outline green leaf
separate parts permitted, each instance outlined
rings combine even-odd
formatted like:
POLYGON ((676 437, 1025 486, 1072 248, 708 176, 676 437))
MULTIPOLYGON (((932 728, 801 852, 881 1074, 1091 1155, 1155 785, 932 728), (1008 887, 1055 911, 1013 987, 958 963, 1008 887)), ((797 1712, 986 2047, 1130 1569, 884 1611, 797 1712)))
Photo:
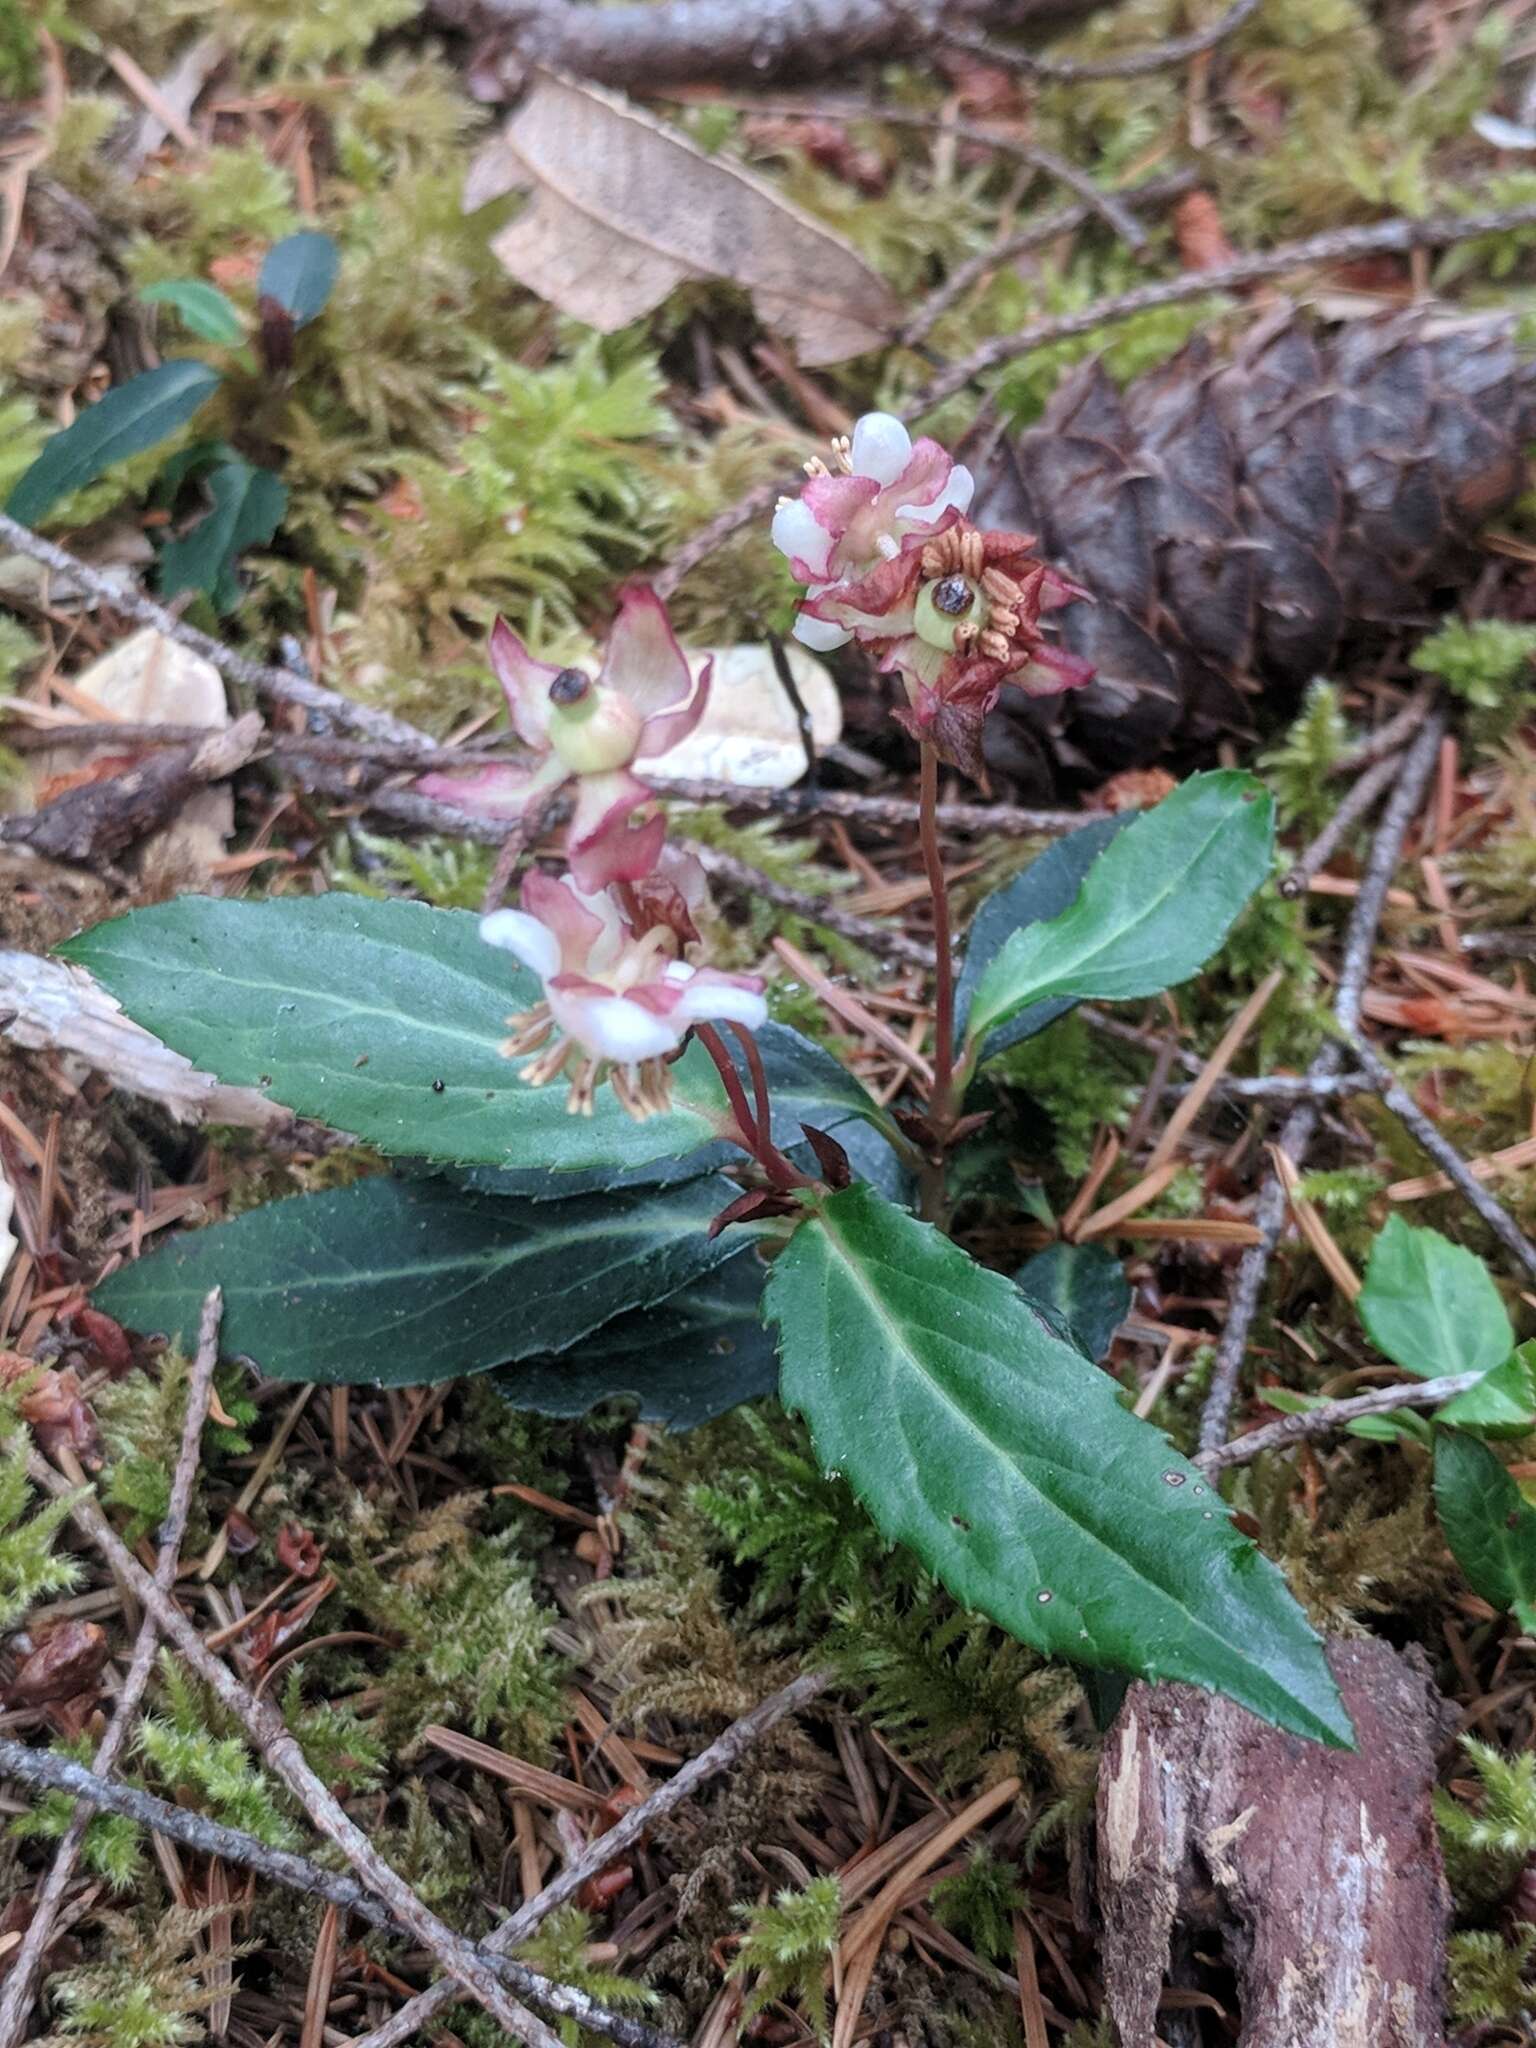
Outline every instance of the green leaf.
POLYGON ((752 1246, 738 1241, 736 1254, 723 1265, 651 1307, 616 1318, 561 1356, 505 1369, 496 1376, 496 1386, 512 1406, 550 1416, 576 1418, 608 1399, 638 1399, 638 1419, 678 1430, 692 1429, 747 1401, 774 1392, 779 1378, 774 1343, 757 1316, 765 1272, 752 1246))
POLYGON ((970 1041, 987 1043, 990 1034, 1047 998, 1122 1000, 1157 993, 1188 978, 1217 950, 1242 908, 1269 873, 1274 824, 1274 802, 1255 778, 1235 770, 1194 775, 1154 809, 1136 818, 1094 861, 1076 898, 1065 912, 1015 932, 985 969, 974 994, 968 1028, 970 1041))
POLYGON ((1357 1307, 1364 1327, 1377 1348, 1406 1371, 1427 1378, 1470 1371, 1484 1372, 1504 1362, 1514 1347, 1515 1335, 1498 1292, 1481 1260, 1432 1229, 1414 1228, 1394 1213, 1373 1244, 1357 1307))
POLYGON ((332 237, 316 231, 300 231, 280 241, 269 250, 261 268, 257 287, 259 297, 272 299, 289 314, 298 329, 314 319, 326 305, 334 286, 338 265, 338 247, 332 237))
POLYGON ((1341 1745, 1353 1738, 1319 1643, 1275 1568, 1241 1537, 1198 1470, 1120 1404, 1114 1382, 1048 1333, 1012 1284, 863 1186, 828 1198, 772 1264, 764 1311, 779 1329, 782 1400, 805 1414, 824 1466, 845 1475, 887 1537, 907 1544, 959 1599, 1049 1655, 1220 1689, 1284 1729, 1341 1745))
MULTIPOLYGON (((625 1169, 684 1155, 719 1138, 732 1122, 717 1074, 697 1044, 672 1067, 674 1106, 669 1113, 635 1123, 604 1088, 591 1118, 567 1115, 563 1085, 529 1088, 500 1050, 509 1016, 537 1000, 538 984, 506 954, 481 942, 474 914, 339 893, 245 903, 185 895, 92 928, 58 950, 93 973, 136 1022, 225 1082, 263 1088, 287 1107, 356 1135, 387 1153, 517 1170, 625 1169)), ((775 1097, 775 1135, 797 1141, 799 1116, 883 1119, 870 1097, 832 1057, 781 1025, 757 1033, 775 1097)))
MULTIPOLYGON (((1072 905, 1094 860, 1118 833, 1132 822, 1135 813, 1109 814, 1056 840, 1010 883, 984 900, 968 933, 964 963, 956 988, 956 1029, 963 1038, 971 1004, 985 970, 1014 932, 1057 917, 1072 905)), ((1043 1029, 1076 1005, 1073 996, 1060 996, 1031 1005, 988 1038, 979 1055, 986 1060, 1043 1029)))
POLYGON ((1514 1613, 1525 1631, 1536 1631, 1536 1511, 1526 1502, 1504 1465, 1486 1446, 1467 1435, 1447 1431, 1438 1436, 1435 1449, 1434 1484, 1436 1503, 1445 1537, 1474 1591, 1499 1609, 1514 1613))
POLYGON ((1437 1411, 1437 1421, 1487 1437, 1521 1437, 1536 1429, 1536 1339, 1519 1346, 1507 1359, 1491 1370, 1475 1385, 1437 1411))
POLYGON ((173 359, 109 390, 99 401, 83 410, 70 426, 52 437, 12 490, 6 505, 7 514, 22 523, 34 526, 59 499, 96 479, 114 464, 155 445, 180 429, 219 385, 220 373, 195 359, 173 359))
POLYGON ((1024 1296, 1048 1309, 1066 1325, 1084 1356, 1095 1363, 1105 1356, 1116 1329, 1130 1311, 1133 1294, 1119 1261, 1103 1246, 1055 1243, 1028 1260, 1013 1277, 1024 1296))
POLYGON ((238 344, 245 339, 246 329, 242 315, 222 291, 204 280, 187 278, 163 281, 142 289, 138 297, 146 304, 168 304, 177 312, 188 329, 201 338, 226 345, 238 344))
POLYGON ((236 560, 245 547, 271 541, 287 506, 287 487, 274 475, 238 459, 212 470, 206 482, 213 501, 212 508, 185 533, 167 543, 159 560, 160 593, 167 598, 187 589, 208 593, 220 613, 232 609, 242 594, 235 572, 236 560))
POLYGON ((96 1304, 129 1326, 191 1341, 204 1297, 215 1283, 225 1289, 223 1347, 252 1357, 269 1376, 289 1380, 388 1385, 428 1383, 568 1348, 615 1316, 662 1299, 740 1250, 727 1234, 711 1243, 705 1234, 710 1218, 740 1190, 716 1177, 634 1199, 594 1197, 563 1203, 521 1203, 473 1195, 447 1181, 374 1178, 341 1189, 275 1202, 199 1232, 118 1271, 95 1292, 96 1304))

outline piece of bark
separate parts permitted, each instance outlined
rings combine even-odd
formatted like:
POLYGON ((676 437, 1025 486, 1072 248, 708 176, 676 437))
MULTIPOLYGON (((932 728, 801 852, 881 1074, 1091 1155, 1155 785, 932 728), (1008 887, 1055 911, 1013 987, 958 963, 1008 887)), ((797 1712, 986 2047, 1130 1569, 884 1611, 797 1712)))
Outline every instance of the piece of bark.
POLYGON ((1110 1732, 1101 1765, 1097 1801, 1098 1885, 1105 1926, 1103 1958, 1108 2003, 1123 2048, 1153 2048, 1171 1941, 1181 1932, 1220 1936, 1238 1980, 1241 2048, 1444 2048, 1443 1983, 1450 1906, 1432 1811, 1436 1747, 1446 1734, 1447 1712, 1419 1655, 1403 1656, 1378 1639, 1333 1641, 1327 1655, 1358 1734, 1356 1752, 1336 1751, 1277 1731, 1223 1698, 1181 1685, 1133 1685, 1110 1732))
POLYGON ((0 821, 0 842, 23 845, 48 858, 89 866, 108 861, 170 822, 186 801, 250 762, 263 742, 263 725, 258 713, 249 713, 228 729, 199 744, 151 754, 120 775, 72 788, 36 813, 0 821))
POLYGON ((0 1035, 25 1049, 75 1056, 121 1089, 159 1102, 180 1122, 217 1122, 251 1128, 270 1135, 293 1128, 293 1116, 255 1089, 222 1084, 123 1014, 116 1002, 82 970, 20 951, 0 951, 0 1035))

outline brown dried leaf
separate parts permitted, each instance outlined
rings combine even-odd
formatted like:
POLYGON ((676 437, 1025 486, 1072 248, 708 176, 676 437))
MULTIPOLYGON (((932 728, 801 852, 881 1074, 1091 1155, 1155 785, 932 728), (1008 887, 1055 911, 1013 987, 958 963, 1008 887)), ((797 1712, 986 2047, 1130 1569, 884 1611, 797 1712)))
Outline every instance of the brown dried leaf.
POLYGON ((733 163, 710 158, 683 136, 617 96, 569 81, 542 76, 501 133, 472 164, 463 200, 468 210, 513 189, 532 188, 530 202, 491 244, 496 256, 517 280, 565 313, 607 333, 640 318, 684 281, 719 277, 751 291, 762 319, 794 342, 802 364, 833 363, 886 344, 901 315, 890 289, 848 244, 733 163))
POLYGON ((93 1623, 66 1619, 22 1661, 5 1692, 8 1706, 35 1706, 70 1698, 94 1687, 108 1656, 108 1642, 104 1629, 93 1623))

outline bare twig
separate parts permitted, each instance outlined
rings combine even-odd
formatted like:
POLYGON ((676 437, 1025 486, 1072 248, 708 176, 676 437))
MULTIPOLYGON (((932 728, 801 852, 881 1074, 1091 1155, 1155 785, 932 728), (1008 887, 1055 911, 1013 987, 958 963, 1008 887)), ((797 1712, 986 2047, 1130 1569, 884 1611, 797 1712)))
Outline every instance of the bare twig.
MULTIPOLYGON (((1137 255, 1144 255, 1148 248, 1148 236, 1127 204, 1115 193, 1099 186, 1086 172, 1052 150, 1033 144, 1016 146, 1017 153, 1025 161, 1074 193, 1086 209, 1101 219, 1137 255)), ((1009 146, 981 130, 969 130, 973 138, 1006 152, 1009 146)))
MULTIPOLYGON (((1370 1092, 1373 1084, 1361 1072, 1324 1075, 1281 1075, 1250 1077, 1221 1077, 1213 1091, 1217 1099, 1251 1102, 1292 1102, 1304 1099, 1330 1099, 1370 1092)), ((1183 1097, 1199 1084, 1191 1082, 1169 1082, 1162 1091, 1165 1097, 1183 1097)))
POLYGON ((230 682, 277 701, 296 704, 313 713, 384 741, 415 743, 426 737, 408 724, 387 713, 363 706, 320 686, 295 671, 255 661, 189 625, 133 587, 127 587, 1 512, 0 541, 76 583, 112 612, 158 630, 168 638, 204 658, 230 682))
POLYGON ((1359 776, 1327 823, 1278 883, 1279 894, 1292 901, 1304 893, 1313 876, 1320 871, 1352 829, 1366 816, 1383 794, 1399 770, 1401 756, 1391 753, 1378 760, 1359 776))
POLYGON ((1467 1162, 1414 1101, 1370 1043, 1357 1029, 1344 1033, 1381 1100, 1440 1167, 1455 1188, 1521 1266, 1529 1278, 1536 1281, 1536 1249, 1508 1211, 1474 1175, 1467 1162))
POLYGON ((1235 0, 1226 13, 1205 28, 1116 58, 1097 60, 1060 59, 1041 56, 960 32, 943 32, 940 39, 945 46, 959 49, 994 64, 1024 71, 1035 77, 1067 83, 1146 76, 1209 52, 1243 25, 1256 11, 1262 0, 1235 0))
MULTIPOLYGON (((578 1892, 586 1881, 624 1854, 655 1822, 689 1798, 701 1782, 733 1763, 781 1719, 807 1705, 831 1683, 829 1673, 814 1672, 800 1676, 732 1724, 719 1737, 640 1804, 632 1808, 536 1896, 527 1901, 487 1938, 486 1948, 500 1955, 526 1942, 548 1915, 578 1892)), ((451 1981, 441 1980, 404 2006, 387 2022, 353 2043, 351 2048, 396 2048, 433 2019, 459 1995, 451 1981)))
MULTIPOLYGON (((988 248, 957 264, 929 295, 897 336, 898 343, 911 348, 925 339, 942 316, 980 280, 1017 256, 1081 229, 1098 209, 1079 203, 1039 215, 988 248)), ((1185 193, 1197 183, 1197 173, 1187 168, 1146 180, 1143 184, 1116 192, 1113 196, 1120 209, 1153 205, 1185 193)), ((1106 195, 1097 188, 1100 200, 1106 195)))
POLYGON ((1369 255, 1407 253, 1419 248, 1449 246, 1475 237, 1536 225, 1536 204, 1462 215, 1393 220, 1363 227, 1333 230, 1244 257, 1210 270, 1154 281, 1078 310, 1042 318, 988 342, 940 373, 906 408, 908 418, 929 411, 979 377, 1039 347, 1092 332, 1108 322, 1133 317, 1150 310, 1232 290, 1315 266, 1353 262, 1369 255))
MULTIPOLYGON (((1376 833, 1346 932, 1343 960, 1335 998, 1335 1018, 1346 1035, 1358 1028, 1361 999, 1387 895, 1409 827, 1435 763, 1445 725, 1443 713, 1430 710, 1402 762, 1397 785, 1376 833)), ((1249 1334, 1272 1255, 1284 1225, 1288 1207, 1286 1190, 1273 1168, 1263 1183, 1253 1218, 1260 1240, 1246 1249, 1239 1264, 1201 1420, 1201 1452, 1215 1452, 1225 1440, 1249 1334)), ((1316 1095, 1298 1105, 1281 1131, 1279 1147, 1299 1168, 1312 1141, 1320 1111, 1316 1095)), ((1332 1081, 1342 1064, 1342 1048, 1332 1039, 1322 1046, 1306 1076, 1312 1084, 1332 1081)))
POLYGON ((1489 930, 1461 935, 1461 949, 1464 953, 1485 955, 1497 959, 1536 959, 1536 931, 1502 930, 1489 930))
MULTIPOLYGON (((195 1852, 252 1870, 277 1883, 324 1900, 377 1927, 392 1930, 400 1925, 388 1909, 354 1877, 330 1871, 297 1854, 270 1846, 251 1835, 127 1784, 113 1781, 51 1749, 35 1749, 13 1739, 0 1736, 0 1774, 32 1787, 69 1792, 87 1808, 121 1815, 195 1852)), ((507 1957, 493 1955, 480 1948, 486 1964, 516 1995, 628 2048, 677 2048, 671 2037, 644 2022, 609 2010, 579 1988, 559 1983, 507 1957)))
POLYGON ((1357 774, 1387 754, 1400 752, 1412 739, 1434 697, 1436 686, 1431 682, 1416 692, 1400 710, 1339 757, 1330 770, 1333 775, 1357 774))
POLYGON ((1471 1371, 1430 1380, 1402 1383, 1285 1416, 1236 1439, 1198 1453, 1195 1461, 1209 1474, 1247 1462, 1267 1452, 1332 1433, 1361 1418, 1389 1413, 1406 1408, 1436 1407, 1467 1391, 1481 1379, 1481 1372, 1471 1371))
POLYGON ((727 852, 701 843, 694 843, 691 850, 712 879, 750 899, 756 897, 847 939, 878 956, 908 964, 932 967, 933 949, 897 930, 833 907, 826 899, 778 882, 727 852))
MULTIPOLYGON (((559 2048, 557 2035, 509 1994, 470 1943, 445 1924, 379 1854, 368 1837, 314 1772, 274 1705, 255 1695, 205 1643, 197 1629, 122 1542, 93 1496, 71 1499, 70 1518, 101 1554, 115 1577, 133 1592, 169 1642, 245 1728, 260 1757, 277 1774, 306 1811, 318 1831, 335 1844, 362 1879, 448 1972, 449 1996, 470 1994, 510 2033, 534 2048, 559 2048)), ((27 1468, 34 1482, 56 1496, 71 1496, 72 1488, 52 1466, 35 1453, 27 1468)))
MULTIPOLYGON (((205 1299, 189 1384, 183 1429, 166 1518, 162 1526, 153 1584, 167 1597, 175 1581, 219 1352, 222 1294, 216 1287, 205 1299)), ((89 1804, 77 1805, 34 1902, 33 1915, 0 1993, 0 2048, 14 2048, 24 2035, 36 1993, 38 1975, 79 1856, 91 1815, 89 1804)), ((137 1711, 153 1667, 159 1631, 153 1615, 145 1613, 111 1721, 96 1752, 93 1769, 101 1778, 110 1776, 134 1728, 137 1711)))
POLYGON ((883 62, 933 48, 945 27, 996 27, 1044 36, 1065 31, 1094 11, 1103 0, 668 0, 595 9, 566 0, 432 0, 430 12, 440 21, 506 31, 515 74, 526 65, 558 70, 630 90, 659 88, 707 78, 761 83, 776 76, 804 77, 842 73, 858 63, 883 62))

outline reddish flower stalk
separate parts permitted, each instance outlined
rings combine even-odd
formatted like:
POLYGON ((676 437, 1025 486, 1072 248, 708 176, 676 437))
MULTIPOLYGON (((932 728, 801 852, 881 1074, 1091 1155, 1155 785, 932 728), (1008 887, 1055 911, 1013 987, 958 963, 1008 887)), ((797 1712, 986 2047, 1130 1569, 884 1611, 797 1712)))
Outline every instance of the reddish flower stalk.
POLYGON ((920 836, 924 866, 931 893, 935 951, 935 1034, 932 1087, 929 1099, 929 1118, 938 1133, 942 1134, 952 1115, 955 998, 952 939, 947 885, 937 827, 938 777, 938 754, 933 744, 925 741, 921 748, 920 789, 920 836))

